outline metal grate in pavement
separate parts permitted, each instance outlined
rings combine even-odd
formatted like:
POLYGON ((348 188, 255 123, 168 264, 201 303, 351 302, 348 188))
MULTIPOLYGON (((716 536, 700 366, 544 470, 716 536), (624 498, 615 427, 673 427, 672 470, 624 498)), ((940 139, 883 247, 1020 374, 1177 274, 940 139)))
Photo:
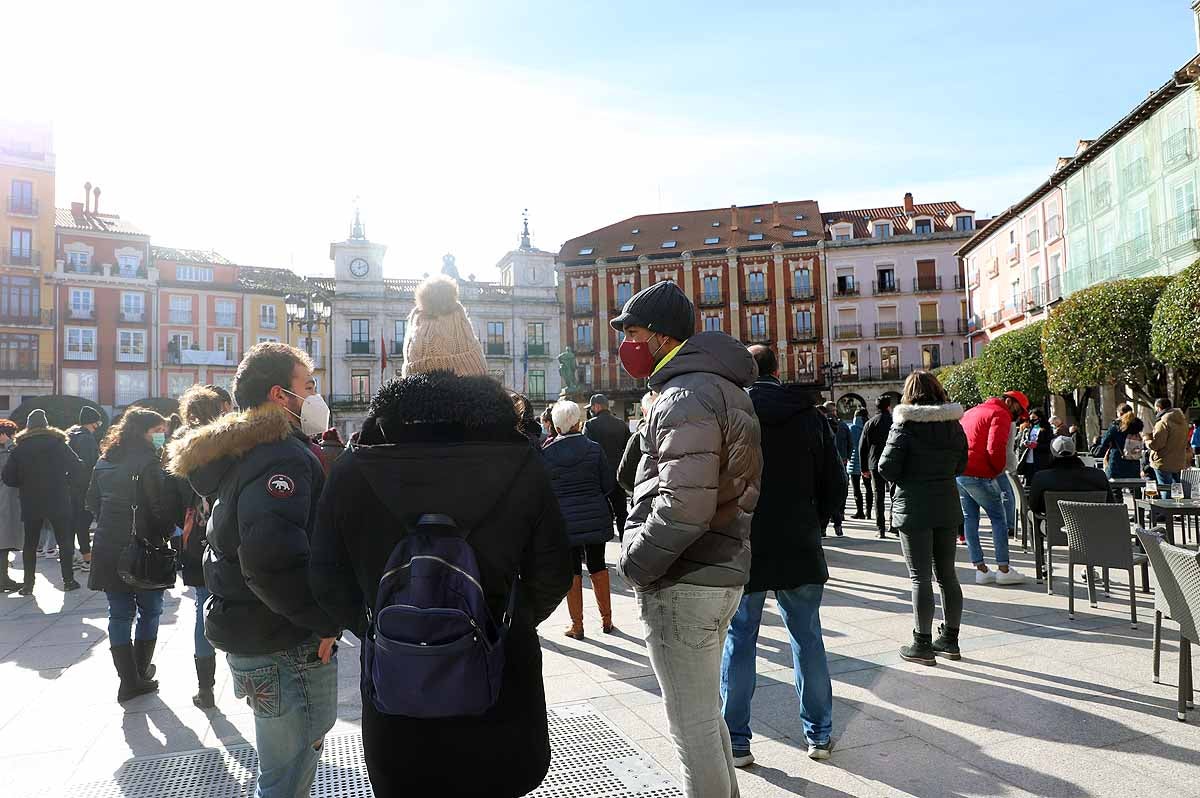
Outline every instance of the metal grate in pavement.
MULTIPOLYGON (((660 766, 610 723, 587 702, 549 708, 548 717, 552 754, 550 769, 542 785, 529 798, 681 798, 683 793, 660 766)), ((113 779, 71 787, 67 793, 74 798, 247 798, 252 794, 257 760, 252 745, 236 745, 224 750, 208 749, 189 753, 134 759, 122 766, 113 779)), ((326 746, 310 796, 314 798, 374 798, 364 764, 360 733, 327 736, 326 746)))

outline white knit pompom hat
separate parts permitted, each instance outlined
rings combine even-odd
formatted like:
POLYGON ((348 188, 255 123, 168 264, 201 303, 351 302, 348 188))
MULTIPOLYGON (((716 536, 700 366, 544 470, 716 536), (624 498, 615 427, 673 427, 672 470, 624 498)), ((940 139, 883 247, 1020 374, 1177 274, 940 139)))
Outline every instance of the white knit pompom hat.
POLYGON ((466 311, 458 299, 458 286, 454 280, 444 275, 438 275, 425 280, 417 287, 415 295, 416 305, 408 319, 404 345, 404 358, 402 376, 448 370, 459 376, 484 376, 487 372, 481 345, 476 338, 466 311))

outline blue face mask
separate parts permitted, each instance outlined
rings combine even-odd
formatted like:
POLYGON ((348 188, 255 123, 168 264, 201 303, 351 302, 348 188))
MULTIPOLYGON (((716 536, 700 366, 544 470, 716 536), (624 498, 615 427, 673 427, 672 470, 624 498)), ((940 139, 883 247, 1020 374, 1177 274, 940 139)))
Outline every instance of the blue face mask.
POLYGON ((165 445, 165 432, 155 432, 151 434, 151 440, 156 449, 162 449, 165 445))

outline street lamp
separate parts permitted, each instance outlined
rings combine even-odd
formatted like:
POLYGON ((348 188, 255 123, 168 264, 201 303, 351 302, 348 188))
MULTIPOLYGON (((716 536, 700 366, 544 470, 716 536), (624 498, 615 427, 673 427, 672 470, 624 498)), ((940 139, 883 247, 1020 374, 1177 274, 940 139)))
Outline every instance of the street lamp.
POLYGON ((332 306, 321 293, 310 292, 305 294, 290 294, 285 297, 285 308, 289 323, 295 323, 305 335, 305 351, 311 357, 313 353, 312 341, 314 333, 329 326, 332 306))
POLYGON ((836 378, 842 373, 844 366, 841 362, 826 361, 822 364, 821 368, 825 376, 825 382, 827 383, 830 397, 830 401, 834 401, 834 386, 836 378))

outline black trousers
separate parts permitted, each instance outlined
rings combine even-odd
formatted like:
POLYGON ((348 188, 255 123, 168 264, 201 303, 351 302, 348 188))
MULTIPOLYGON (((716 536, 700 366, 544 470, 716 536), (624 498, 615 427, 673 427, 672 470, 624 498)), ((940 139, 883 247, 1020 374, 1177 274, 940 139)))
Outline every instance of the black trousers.
POLYGON ((574 573, 582 574, 582 568, 586 560, 587 571, 590 575, 606 570, 605 553, 605 543, 598 543, 572 547, 572 555, 574 562, 574 573))
POLYGON ((909 571, 912 584, 913 618, 914 630, 922 634, 931 634, 934 611, 932 580, 935 575, 941 590, 943 615, 946 627, 957 630, 960 626, 963 607, 962 591, 955 570, 955 560, 958 528, 899 529, 902 549, 909 571))
POLYGON ((23 519, 24 528, 23 567, 25 584, 33 584, 36 571, 36 551, 40 538, 43 523, 47 521, 51 524, 59 551, 61 573, 64 582, 73 581, 73 572, 74 546, 73 531, 69 516, 43 518, 23 519))
POLYGON ((608 499, 612 512, 615 524, 617 535, 619 540, 623 540, 623 534, 624 528, 628 515, 627 495, 622 488, 618 486, 608 495, 608 499))
POLYGON ((86 508, 82 496, 74 502, 72 524, 72 530, 78 545, 78 551, 84 555, 90 554, 91 550, 90 539, 90 527, 93 520, 93 514, 86 508))
POLYGON ((864 489, 866 497, 866 515, 869 519, 872 513, 873 501, 872 479, 863 479, 861 473, 855 473, 850 475, 856 504, 856 515, 862 515, 864 510, 863 497, 864 489))
POLYGON ((890 525, 888 516, 885 512, 885 498, 889 493, 889 489, 894 494, 894 485, 890 486, 878 471, 873 471, 871 474, 876 501, 876 512, 875 517, 877 529, 881 532, 886 531, 890 525))

